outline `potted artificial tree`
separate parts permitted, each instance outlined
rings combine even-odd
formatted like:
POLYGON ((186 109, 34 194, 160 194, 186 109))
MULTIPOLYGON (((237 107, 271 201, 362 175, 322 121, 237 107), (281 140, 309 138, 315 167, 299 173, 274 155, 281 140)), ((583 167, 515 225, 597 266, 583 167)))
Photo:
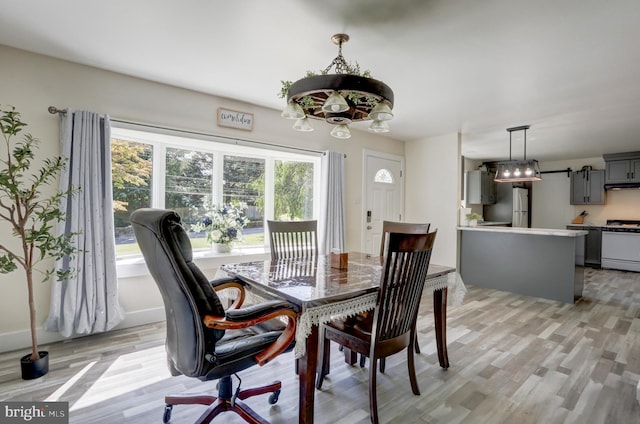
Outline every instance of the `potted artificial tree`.
POLYGON ((42 276, 41 281, 47 281, 54 275, 60 280, 68 278, 71 273, 70 269, 55 269, 53 261, 78 252, 69 239, 75 234, 55 236, 55 224, 65 219, 65 211, 60 208, 60 201, 67 196, 75 194, 75 190, 57 191, 50 195, 43 193, 51 183, 55 183, 61 170, 65 169, 67 160, 61 156, 45 159, 37 166, 34 151, 38 146, 38 140, 26 133, 21 139, 15 139, 27 124, 21 121, 19 112, 13 107, 0 108, 0 128, 5 143, 0 148, 0 231, 7 235, 0 238, 0 273, 9 273, 19 269, 23 270, 27 285, 32 347, 32 352, 21 358, 22 379, 37 378, 48 373, 48 352, 38 350, 36 327, 36 312, 34 298, 34 277, 42 276), (13 240, 7 234, 14 235, 13 240))

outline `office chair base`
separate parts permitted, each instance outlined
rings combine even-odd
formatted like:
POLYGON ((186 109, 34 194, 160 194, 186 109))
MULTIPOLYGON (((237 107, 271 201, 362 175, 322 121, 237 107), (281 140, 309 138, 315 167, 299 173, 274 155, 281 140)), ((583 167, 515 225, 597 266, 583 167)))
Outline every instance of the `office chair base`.
MULTIPOLYGON (((268 385, 249 388, 240 391, 232 404, 232 396, 217 397, 207 393, 176 395, 165 396, 165 409, 162 422, 166 424, 170 422, 172 409, 174 405, 192 405, 194 404, 207 405, 208 407, 200 417, 195 421, 195 424, 202 424, 209 423, 218 415, 223 412, 230 411, 234 412, 241 416, 246 422, 256 424, 268 424, 268 422, 261 417, 246 404, 242 400, 246 399, 250 397, 267 393, 272 393, 268 400, 270 404, 275 404, 278 400, 281 389, 281 381, 276 381, 268 385)), ((224 377, 220 382, 222 387, 223 383, 224 377)))

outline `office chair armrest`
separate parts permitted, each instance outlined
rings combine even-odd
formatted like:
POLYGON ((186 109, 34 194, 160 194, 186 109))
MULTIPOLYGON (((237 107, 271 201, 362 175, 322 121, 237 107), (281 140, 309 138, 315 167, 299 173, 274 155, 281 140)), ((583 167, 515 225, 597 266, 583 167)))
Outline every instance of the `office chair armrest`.
POLYGON ((248 321, 258 319, 262 316, 267 314, 285 309, 289 309, 295 311, 294 306, 289 302, 282 300, 270 300, 272 301, 267 301, 257 304, 248 306, 244 308, 231 310, 226 311, 226 319, 229 321, 248 321))
POLYGON ((238 297, 234 301, 228 308, 228 309, 232 310, 237 309, 242 305, 245 299, 245 283, 238 279, 230 277, 226 277, 210 281, 211 286, 215 291, 219 291, 224 289, 233 288, 237 289, 239 293, 238 297))
POLYGON ((286 350, 291 344, 295 338, 297 314, 293 305, 285 301, 276 300, 267 302, 241 309, 227 311, 225 318, 208 315, 204 317, 203 322, 207 327, 216 329, 225 330, 247 328, 275 318, 286 317, 287 321, 286 327, 278 338, 264 350, 256 356, 257 363, 262 366, 286 350))

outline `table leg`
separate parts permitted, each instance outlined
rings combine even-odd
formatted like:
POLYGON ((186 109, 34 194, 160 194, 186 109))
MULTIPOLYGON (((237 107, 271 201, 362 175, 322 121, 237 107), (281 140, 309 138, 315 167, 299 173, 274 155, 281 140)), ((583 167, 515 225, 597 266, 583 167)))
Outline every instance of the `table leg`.
POLYGON ((315 389, 316 371, 318 356, 318 326, 313 324, 311 333, 306 339, 306 354, 299 360, 299 423, 313 423, 314 417, 314 405, 315 389))
POLYGON ((436 336, 437 347, 439 362, 442 368, 448 368, 449 364, 446 339, 446 318, 447 300, 448 288, 433 291, 434 309, 434 317, 436 336))

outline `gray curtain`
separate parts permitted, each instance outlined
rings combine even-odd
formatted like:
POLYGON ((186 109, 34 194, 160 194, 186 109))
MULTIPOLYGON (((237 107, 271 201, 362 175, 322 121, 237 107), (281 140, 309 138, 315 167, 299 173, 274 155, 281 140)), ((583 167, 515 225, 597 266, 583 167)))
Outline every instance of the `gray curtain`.
POLYGON ((328 254, 333 249, 338 249, 342 252, 346 252, 345 200, 344 153, 335 152, 326 152, 322 159, 322 197, 319 227, 320 227, 320 251, 328 254))
POLYGON ((66 220, 58 225, 58 234, 80 232, 73 239, 74 245, 82 251, 70 259, 66 258, 55 266, 69 265, 77 272, 70 280, 53 282, 50 310, 46 325, 48 331, 57 331, 65 337, 103 332, 112 328, 123 319, 123 312, 119 304, 117 285, 113 220, 110 138, 110 124, 108 116, 102 117, 93 112, 68 110, 60 116, 60 134, 63 156, 69 158, 67 170, 61 174, 60 185, 62 191, 70 187, 80 188, 80 193, 63 200, 61 208, 66 210, 66 220))

